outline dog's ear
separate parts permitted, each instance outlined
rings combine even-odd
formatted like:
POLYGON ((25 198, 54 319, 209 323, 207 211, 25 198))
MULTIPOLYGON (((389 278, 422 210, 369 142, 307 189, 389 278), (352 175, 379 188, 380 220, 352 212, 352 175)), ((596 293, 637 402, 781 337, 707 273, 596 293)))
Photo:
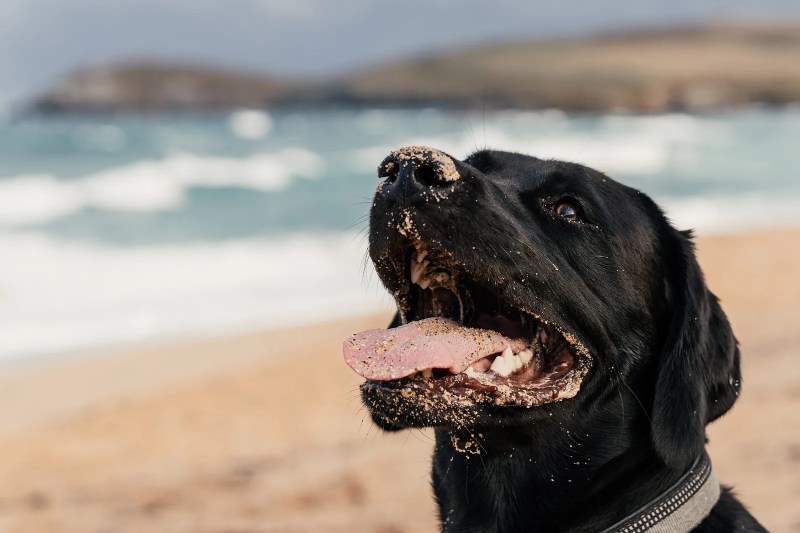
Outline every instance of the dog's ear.
POLYGON ((658 364, 652 416, 652 438, 656 452, 668 464, 678 467, 690 464, 705 446, 705 425, 730 409, 738 396, 740 384, 739 354, 738 345, 729 323, 716 298, 708 289, 696 259, 691 234, 672 230, 669 240, 671 244, 666 261, 668 268, 668 294, 672 304, 671 319, 658 364))

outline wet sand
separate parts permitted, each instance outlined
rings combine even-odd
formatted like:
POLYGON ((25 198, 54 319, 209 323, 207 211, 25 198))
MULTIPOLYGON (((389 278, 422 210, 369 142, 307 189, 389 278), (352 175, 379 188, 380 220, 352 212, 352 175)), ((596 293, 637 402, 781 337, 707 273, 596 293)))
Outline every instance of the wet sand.
MULTIPOLYGON (((436 521, 428 479, 431 438, 427 430, 387 435, 372 427, 357 397, 359 378, 342 363, 341 341, 353 331, 386 325, 388 316, 372 316, 292 329, 134 349, 41 364, 0 374, 0 532, 35 531, 103 532, 176 531, 196 532, 293 531, 435 531, 436 521)), ((710 451, 719 479, 735 488, 740 497, 772 532, 800 531, 800 364, 800 229, 699 238, 700 260, 712 289, 719 295, 743 348, 744 392, 731 413, 709 427, 710 451)))

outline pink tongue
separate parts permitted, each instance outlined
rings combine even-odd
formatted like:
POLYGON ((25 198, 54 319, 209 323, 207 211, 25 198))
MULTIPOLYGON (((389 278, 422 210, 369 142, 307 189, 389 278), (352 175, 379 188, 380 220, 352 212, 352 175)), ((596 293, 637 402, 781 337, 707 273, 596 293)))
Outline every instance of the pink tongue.
POLYGON ((455 374, 462 372, 474 362, 490 355, 501 352, 509 345, 515 352, 525 349, 527 344, 524 339, 509 339, 496 331, 464 327, 451 320, 442 318, 429 318, 386 330, 369 330, 355 334, 345 340, 343 348, 345 361, 355 372, 367 379, 388 381, 408 376, 425 369, 446 369, 455 374))

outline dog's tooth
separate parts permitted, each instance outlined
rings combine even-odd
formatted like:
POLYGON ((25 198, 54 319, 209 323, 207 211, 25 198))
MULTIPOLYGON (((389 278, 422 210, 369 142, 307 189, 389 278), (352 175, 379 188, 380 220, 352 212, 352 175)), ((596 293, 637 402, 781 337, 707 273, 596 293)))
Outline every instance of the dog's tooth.
POLYGON ((498 356, 494 360, 491 365, 490 370, 502 375, 505 370, 505 361, 502 357, 498 356))
POLYGON ((514 355, 513 358, 514 371, 521 369, 524 365, 521 359, 518 355, 514 355))
POLYGON ((424 278, 424 279, 419 280, 417 284, 423 289, 427 289, 430 285, 432 281, 428 278, 424 278))
POLYGON ((438 283, 443 284, 448 282, 450 278, 450 277, 449 273, 445 272, 439 272, 434 275, 434 278, 438 283))
POLYGON ((432 369, 428 368, 422 371, 422 374, 423 378, 427 379, 431 379, 433 376, 432 369))
POLYGON ((490 369, 496 373, 504 377, 508 377, 511 373, 513 369, 509 364, 506 358, 501 356, 497 356, 494 360, 490 369))
POLYGON ((412 283, 417 283, 421 277, 422 277, 431 261, 425 261, 421 260, 418 255, 417 261, 413 258, 409 257, 409 265, 412 283))
POLYGON ((480 374, 473 366, 469 366, 464 372, 468 377, 475 378, 480 374))
MULTIPOLYGON (((423 277, 429 264, 429 261, 417 262, 411 261, 411 275, 412 283, 416 283, 422 286, 422 284, 420 281, 423 277)), ((430 283, 430 279, 423 287, 423 289, 426 289, 430 283)))
POLYGON ((412 275, 412 282, 417 283, 422 279, 425 273, 425 268, 420 264, 416 264, 414 271, 412 275))
POLYGON ((428 253, 427 250, 419 250, 418 249, 416 258, 417 262, 422 263, 428 253))
POLYGON ((502 352, 501 356, 505 361, 506 367, 513 371, 515 369, 516 365, 515 361, 515 357, 512 350, 510 346, 506 346, 508 347, 502 352))
POLYGON ((517 355, 523 364, 524 365, 528 365, 531 361, 533 357, 533 353, 530 349, 526 349, 524 350, 519 352, 517 355))

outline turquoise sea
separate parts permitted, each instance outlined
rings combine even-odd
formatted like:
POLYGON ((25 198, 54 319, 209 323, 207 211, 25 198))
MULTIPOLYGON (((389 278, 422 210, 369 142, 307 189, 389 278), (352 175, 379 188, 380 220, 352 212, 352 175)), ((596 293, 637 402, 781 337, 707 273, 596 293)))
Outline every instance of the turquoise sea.
POLYGON ((462 158, 477 148, 489 147, 582 162, 649 194, 663 205, 676 225, 705 233, 800 224, 800 106, 780 109, 754 108, 709 115, 567 115, 558 111, 465 114, 433 110, 243 111, 210 114, 43 117, 0 123, 0 360, 80 352, 104 346, 284 325, 359 314, 392 307, 364 260, 366 215, 376 182, 375 167, 392 148, 409 144, 429 144, 462 158))

